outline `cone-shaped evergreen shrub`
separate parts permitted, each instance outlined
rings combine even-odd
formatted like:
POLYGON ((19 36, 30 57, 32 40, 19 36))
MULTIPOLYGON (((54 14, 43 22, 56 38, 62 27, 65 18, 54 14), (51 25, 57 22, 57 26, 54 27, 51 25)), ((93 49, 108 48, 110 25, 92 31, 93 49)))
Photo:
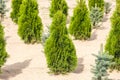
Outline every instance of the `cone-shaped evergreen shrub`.
POLYGON ((5 63, 8 56, 7 51, 6 53, 5 44, 6 46, 4 38, 4 33, 3 26, 1 24, 2 20, 3 21, 6 10, 7 12, 6 7, 5 0, 0 0, 0 71, 1 73, 1 68, 4 64, 5 63))
POLYGON ((93 7, 90 13, 90 17, 93 29, 94 28, 100 27, 99 26, 100 20, 101 22, 103 18, 103 14, 100 9, 101 8, 96 7, 93 7))
POLYGON ((90 3, 88 3, 90 11, 92 8, 92 7, 96 7, 95 6, 101 9, 102 12, 104 12, 104 0, 91 0, 87 1, 90 3))
POLYGON ((18 19, 20 15, 20 5, 22 4, 22 0, 12 0, 12 11, 10 15, 10 16, 15 23, 18 23, 18 19))
POLYGON ((73 16, 71 20, 69 30, 70 34, 74 36, 76 40, 77 39, 86 39, 90 38, 91 34, 91 25, 89 13, 84 0, 80 0, 79 2, 78 0, 78 4, 74 10, 73 16))
POLYGON ((98 51, 98 55, 93 54, 93 56, 95 56, 96 57, 95 62, 95 66, 92 66, 92 70, 90 71, 94 74, 94 78, 93 76, 92 80, 111 80, 109 79, 108 79, 108 75, 109 75, 107 71, 111 65, 115 64, 112 62, 113 56, 110 55, 105 52, 103 52, 103 46, 101 46, 101 48, 99 52, 98 51))
POLYGON ((114 56, 114 60, 116 63, 117 64, 112 67, 114 69, 120 70, 120 0, 116 0, 117 2, 115 3, 117 4, 116 7, 115 13, 114 11, 112 18, 111 16, 111 26, 112 24, 111 29, 109 35, 109 36, 106 43, 105 50, 109 52, 109 54, 114 56))
POLYGON ((50 13, 50 17, 53 17, 55 13, 59 10, 61 10, 67 17, 68 13, 68 8, 67 4, 65 0, 51 0, 52 2, 51 1, 50 13))
POLYGON ((0 71, 1 73, 1 68, 4 64, 5 63, 8 56, 8 55, 5 48, 5 44, 4 35, 3 27, 0 23, 0 71))
POLYGON ((47 59, 47 63, 49 68, 52 73, 57 74, 62 74, 67 73, 72 71, 76 68, 77 64, 77 62, 76 51, 71 39, 69 37, 66 26, 66 18, 64 14, 60 11, 59 11, 54 15, 52 23, 50 27, 50 37, 46 40, 45 47, 45 54, 47 59))
POLYGON ((19 30, 18 28, 18 33, 21 38, 22 39, 23 39, 25 43, 29 43, 40 42, 41 41, 42 29, 42 25, 43 27, 41 20, 41 19, 38 15, 39 11, 38 10, 38 5, 36 0, 23 0, 23 1, 20 8, 20 16, 18 20, 19 30))

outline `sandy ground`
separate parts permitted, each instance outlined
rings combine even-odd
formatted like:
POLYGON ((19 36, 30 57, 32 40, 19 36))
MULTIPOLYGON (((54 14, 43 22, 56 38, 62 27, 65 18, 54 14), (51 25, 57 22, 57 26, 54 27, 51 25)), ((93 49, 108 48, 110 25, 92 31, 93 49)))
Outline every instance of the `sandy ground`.
MULTIPOLYGON (((115 7, 115 0, 105 0, 112 3, 112 10, 104 19, 104 21, 102 25, 99 29, 95 29, 92 31, 92 35, 90 39, 86 41, 73 40, 74 43, 76 48, 78 60, 78 65, 75 71, 66 75, 57 75, 57 76, 50 74, 48 74, 49 69, 47 68, 45 56, 43 52, 43 48, 41 44, 28 45, 23 43, 23 42, 19 37, 17 34, 17 32, 18 26, 14 23, 11 20, 9 16, 11 14, 9 14, 11 10, 10 6, 11 4, 11 0, 10 0, 7 2, 7 6, 10 10, 10 11, 6 13, 6 15, 5 19, 3 23, 4 27, 6 43, 7 43, 6 46, 7 51, 10 56, 5 64, 2 69, 3 73, 1 74, 0 75, 0 80, 91 80, 91 78, 93 75, 90 71, 91 67, 90 65, 94 64, 94 59, 95 59, 92 55, 93 53, 97 54, 99 50, 100 46, 101 43, 105 44, 106 39, 110 29, 110 21, 109 19, 115 7)), ((49 12, 50 0, 38 0, 40 13, 39 15, 41 16, 44 27, 47 26, 49 26, 51 22, 51 20, 49 17, 49 12)), ((72 16, 72 13, 73 9, 76 5, 76 0, 67 0, 67 1, 69 8, 69 16, 72 16)), ((108 76, 114 80, 119 80, 120 78, 120 73, 118 73, 114 71, 115 72, 110 73, 110 76, 108 76)))

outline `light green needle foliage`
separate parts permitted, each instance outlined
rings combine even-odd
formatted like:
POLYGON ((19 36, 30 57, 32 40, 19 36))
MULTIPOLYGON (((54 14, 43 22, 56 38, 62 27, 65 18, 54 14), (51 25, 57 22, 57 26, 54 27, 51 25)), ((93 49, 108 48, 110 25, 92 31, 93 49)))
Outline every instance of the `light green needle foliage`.
POLYGON ((6 42, 5 44, 4 35, 3 27, 0 23, 0 73, 1 71, 1 67, 3 66, 7 59, 8 55, 5 48, 6 42))
POLYGON ((7 1, 4 0, 0 0, 0 73, 1 71, 1 67, 3 66, 7 59, 8 55, 5 48, 6 44, 4 38, 4 32, 2 24, 1 26, 1 22, 2 22, 5 15, 5 13, 7 10, 6 11, 6 6, 5 2, 7 1))
POLYGON ((116 8, 111 18, 111 29, 106 43, 105 50, 109 52, 109 54, 113 55, 114 57, 114 59, 113 60, 117 63, 112 67, 110 68, 115 69, 116 69, 120 71, 120 0, 115 0, 117 1, 116 4, 116 8))
POLYGON ((73 17, 71 18, 70 27, 69 25, 69 30, 70 34, 74 36, 76 40, 77 39, 83 40, 81 39, 85 40, 89 38, 90 38, 91 34, 91 23, 90 19, 89 12, 86 5, 84 0, 79 0, 77 5, 75 9, 74 10, 73 17))
POLYGON ((23 0, 12 0, 12 10, 10 14, 10 16, 15 23, 18 23, 18 19, 20 15, 20 5, 21 5, 23 0))
POLYGON ((59 10, 61 10, 67 17, 68 13, 68 8, 67 4, 65 0, 51 0, 50 15, 50 17, 53 17, 55 13, 59 10))
POLYGON ((69 37, 66 26, 66 16, 60 11, 58 11, 53 18, 52 25, 51 23, 50 30, 50 37, 46 40, 45 47, 44 49, 47 61, 48 67, 51 70, 49 71, 55 74, 64 74, 72 71, 75 70, 76 66, 77 66, 77 62, 76 51, 72 41, 69 37))
POLYGON ((22 40, 24 40, 25 43, 33 43, 37 42, 37 43, 41 41, 42 32, 43 26, 41 20, 41 19, 38 15, 39 11, 38 10, 38 5, 36 0, 23 0, 23 1, 20 8, 20 16, 18 20, 18 26, 19 24, 18 33, 22 40))

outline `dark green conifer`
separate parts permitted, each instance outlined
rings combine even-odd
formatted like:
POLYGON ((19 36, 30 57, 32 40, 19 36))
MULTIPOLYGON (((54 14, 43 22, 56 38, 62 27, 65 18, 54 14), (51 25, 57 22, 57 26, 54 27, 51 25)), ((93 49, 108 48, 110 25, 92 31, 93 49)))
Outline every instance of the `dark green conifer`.
POLYGON ((68 13, 68 8, 67 4, 65 0, 51 0, 52 2, 51 1, 50 13, 50 17, 53 17, 55 13, 59 10, 61 10, 67 17, 68 13))
POLYGON ((73 16, 70 23, 69 30, 70 34, 74 36, 76 40, 77 39, 82 39, 86 40, 86 39, 90 38, 91 34, 91 23, 89 13, 84 0, 79 0, 78 3, 78 4, 74 10, 73 16))
POLYGON ((69 37, 66 26, 66 16, 60 11, 58 11, 53 18, 52 25, 51 23, 50 30, 50 37, 46 40, 45 47, 45 54, 47 59, 47 63, 50 70, 52 72, 55 74, 60 74, 60 73, 64 74, 72 71, 75 70, 76 66, 77 66, 77 62, 76 51, 71 39, 69 37))
POLYGON ((18 19, 20 15, 20 5, 22 4, 22 0, 12 0, 12 11, 10 15, 10 16, 15 23, 18 23, 18 19))
POLYGON ((29 43, 40 42, 41 41, 42 29, 43 25, 42 24, 41 19, 38 15, 39 11, 38 10, 38 5, 36 0, 23 0, 23 1, 20 8, 20 16, 18 20, 18 26, 19 24, 18 33, 21 38, 22 39, 23 39, 25 43, 29 43))

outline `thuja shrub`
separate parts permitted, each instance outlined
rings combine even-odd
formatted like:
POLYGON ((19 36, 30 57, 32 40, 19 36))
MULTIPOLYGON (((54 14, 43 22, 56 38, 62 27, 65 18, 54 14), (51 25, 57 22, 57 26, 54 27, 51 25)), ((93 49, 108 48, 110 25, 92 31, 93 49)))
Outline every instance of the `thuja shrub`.
POLYGON ((69 36, 67 31, 66 24, 66 18, 64 14, 60 11, 58 11, 53 18, 52 25, 51 23, 50 30, 50 36, 46 41, 44 50, 45 52, 48 68, 49 68, 51 73, 58 74, 64 74, 72 71, 75 70, 76 66, 77 66, 77 62, 76 51, 72 41, 69 36))
POLYGON ((11 19, 16 23, 18 23, 18 19, 20 15, 20 5, 22 4, 22 0, 12 0, 12 10, 10 14, 11 19))
POLYGON ((31 43, 40 42, 41 41, 42 29, 43 25, 42 24, 41 19, 38 15, 39 11, 38 10, 38 5, 36 0, 23 0, 23 1, 20 8, 20 16, 18 20, 19 29, 18 27, 18 33, 21 38, 22 39, 23 39, 25 43, 31 43))
POLYGON ((6 42, 5 44, 4 35, 3 27, 0 23, 0 73, 1 71, 1 67, 3 66, 7 59, 8 55, 5 48, 6 42))
POLYGON ((77 39, 82 39, 86 40, 86 39, 90 38, 91 34, 91 23, 89 13, 84 0, 79 0, 77 5, 75 9, 74 10, 73 17, 71 18, 70 27, 69 25, 69 30, 70 34, 74 36, 76 40, 77 39))
POLYGON ((52 2, 51 1, 50 13, 50 17, 53 17, 55 13, 59 10, 61 10, 67 17, 68 13, 68 8, 67 4, 65 0, 51 0, 52 2))
POLYGON ((5 0, 0 0, 0 73, 1 71, 1 67, 3 66, 7 59, 8 55, 5 48, 6 44, 4 38, 4 34, 3 25, 2 27, 1 23, 4 19, 5 12, 7 11, 6 7, 5 0))
POLYGON ((89 9, 91 10, 93 6, 94 8, 95 6, 101 9, 101 10, 104 14, 104 0, 88 0, 89 9))
POLYGON ((117 1, 116 4, 116 9, 113 14, 111 18, 111 29, 106 43, 105 50, 109 52, 109 54, 114 56, 113 62, 114 60, 116 64, 111 67, 112 69, 116 69, 120 71, 120 0, 115 0, 117 1))

